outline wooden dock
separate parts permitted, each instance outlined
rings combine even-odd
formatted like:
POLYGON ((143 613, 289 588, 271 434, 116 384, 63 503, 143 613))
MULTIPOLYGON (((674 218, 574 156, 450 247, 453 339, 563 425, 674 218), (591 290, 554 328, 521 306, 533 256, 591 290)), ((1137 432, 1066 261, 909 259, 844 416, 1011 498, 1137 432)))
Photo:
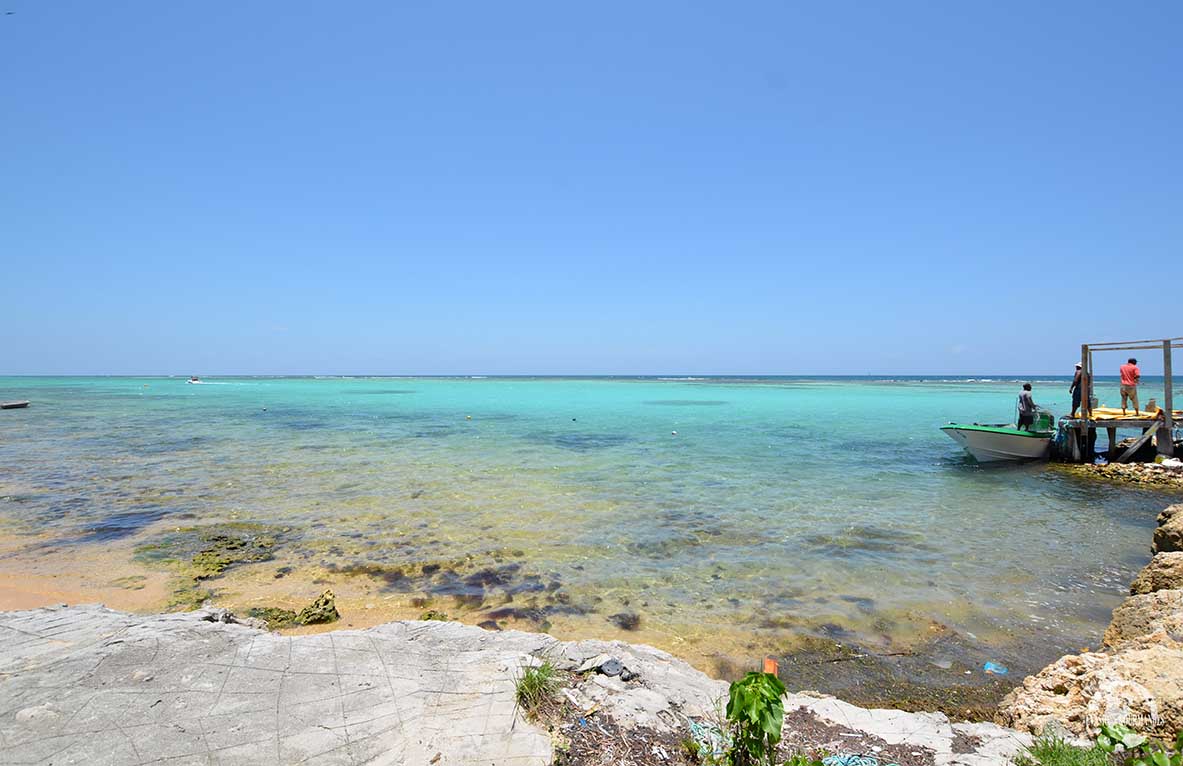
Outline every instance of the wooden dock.
POLYGON ((1085 344, 1081 345, 1082 383, 1085 394, 1082 398, 1080 417, 1073 419, 1063 419, 1060 423, 1077 432, 1077 438, 1072 441, 1072 458, 1078 462, 1090 454, 1095 443, 1097 429, 1107 430, 1111 458, 1125 463, 1149 440, 1156 437, 1157 450, 1160 455, 1169 457, 1174 455, 1173 430, 1180 419, 1180 413, 1173 409, 1172 348, 1183 348, 1183 337, 1167 339, 1085 344), (1128 416, 1114 415, 1112 408, 1094 408, 1091 402, 1093 373, 1093 353, 1109 351, 1130 351, 1134 350, 1160 350, 1163 355, 1164 399, 1161 408, 1153 412, 1129 412, 1128 416), (1118 429, 1137 429, 1142 431, 1142 436, 1119 456, 1115 455, 1118 429))

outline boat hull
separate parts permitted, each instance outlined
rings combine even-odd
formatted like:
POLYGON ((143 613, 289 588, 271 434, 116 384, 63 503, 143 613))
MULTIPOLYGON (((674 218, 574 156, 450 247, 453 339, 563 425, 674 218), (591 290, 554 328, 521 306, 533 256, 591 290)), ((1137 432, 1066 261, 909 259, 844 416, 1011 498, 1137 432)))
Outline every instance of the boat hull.
POLYGON ((15 401, 11 402, 6 402, 0 403, 0 409, 16 409, 27 408, 31 402, 28 401, 15 401))
POLYGON ((979 462, 1021 461, 1046 459, 1054 433, 1046 431, 1020 431, 1007 427, 948 425, 940 429, 968 452, 979 462))

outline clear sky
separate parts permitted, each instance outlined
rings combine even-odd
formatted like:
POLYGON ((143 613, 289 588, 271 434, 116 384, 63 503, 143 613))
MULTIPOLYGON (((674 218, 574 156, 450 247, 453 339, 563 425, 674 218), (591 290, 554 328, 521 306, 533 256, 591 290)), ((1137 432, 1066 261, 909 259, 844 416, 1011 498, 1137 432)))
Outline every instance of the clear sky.
POLYGON ((1152 290, 1169 277, 1179 285, 1183 214, 1183 2, 647 2, 643 3, 131 2, 0 0, 0 373, 1069 373, 1082 341, 1183 335, 1180 301, 1152 290))

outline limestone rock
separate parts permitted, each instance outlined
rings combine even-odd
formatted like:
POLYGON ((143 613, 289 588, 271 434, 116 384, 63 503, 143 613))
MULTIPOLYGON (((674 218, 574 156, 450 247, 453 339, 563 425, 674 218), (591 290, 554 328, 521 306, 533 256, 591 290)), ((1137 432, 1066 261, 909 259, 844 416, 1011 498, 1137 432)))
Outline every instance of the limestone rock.
POLYGON ((1183 551, 1183 504, 1175 504, 1168 507, 1161 512, 1157 519, 1159 525, 1153 534, 1153 550, 1157 553, 1176 551, 1183 551))
POLYGON ((1131 586, 1130 592, 1134 595, 1150 593, 1163 590, 1183 589, 1183 551, 1170 551, 1156 554, 1148 565, 1143 568, 1131 586))
POLYGON ((297 623, 304 625, 329 623, 340 619, 340 615, 335 605, 335 596, 332 590, 326 590, 311 604, 303 609, 296 618, 297 623))
MULTIPOLYGON (((139 763, 149 766, 210 761, 211 744, 220 763, 305 763, 508 764, 542 766, 554 762, 549 734, 520 716, 515 697, 515 677, 524 661, 547 659, 570 671, 604 656, 640 674, 631 681, 594 672, 561 691, 572 704, 614 731, 684 733, 688 719, 711 720, 728 688, 661 650, 620 642, 561 642, 551 636, 510 630, 491 632, 453 622, 393 622, 363 631, 340 630, 325 634, 289 636, 257 630, 197 613, 144 616, 85 606, 0 613, 0 634, 21 637, 0 643, 0 675, 5 703, 0 713, 0 763, 83 763, 93 766, 139 763)), ((807 709, 823 723, 855 741, 923 755, 932 766, 1005 766, 1031 740, 1027 735, 988 724, 952 724, 941 714, 862 709, 834 699, 790 695, 785 710, 807 709)))
POLYGON ((1011 692, 1000 704, 996 720, 999 724, 1038 734, 1055 721, 1075 735, 1091 738, 1096 736, 1102 723, 1123 722, 1143 732, 1173 737, 1175 731, 1183 728, 1183 646, 1165 644, 1149 644, 1121 650, 1113 654, 1093 653, 1066 656, 1036 674, 1025 679, 1022 686, 1011 692))
POLYGON ((1183 590, 1160 590, 1155 592, 1131 596, 1114 610, 1112 620, 1104 635, 1103 643, 1108 647, 1118 647, 1124 644, 1140 640, 1147 643, 1146 636, 1165 629, 1170 618, 1183 615, 1183 590))

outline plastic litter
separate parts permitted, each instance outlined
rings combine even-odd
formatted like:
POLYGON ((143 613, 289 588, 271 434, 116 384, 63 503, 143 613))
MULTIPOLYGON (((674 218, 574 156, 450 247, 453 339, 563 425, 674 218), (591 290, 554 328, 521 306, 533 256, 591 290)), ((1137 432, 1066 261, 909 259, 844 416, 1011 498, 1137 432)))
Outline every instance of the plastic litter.
POLYGON ((708 723, 701 723, 687 718, 692 738, 698 746, 700 754, 709 754, 712 760, 719 760, 724 757, 731 743, 728 736, 718 728, 708 723))
POLYGON ((1105 457, 1101 456, 1097 456, 1095 460, 1094 459, 1094 464, 1099 466, 1108 465, 1108 461, 1105 457))
POLYGON ((983 670, 987 673, 998 675, 1005 675, 1009 672, 1007 667, 989 661, 983 664, 983 670))
MULTIPOLYGON (((823 766, 880 766, 880 762, 878 758, 873 755, 857 753, 841 753, 835 755, 827 756, 822 759, 823 766)), ((892 763, 885 766, 899 766, 898 764, 892 763)))
POLYGON ((624 670, 624 666, 622 662, 615 658, 611 658, 602 663, 598 669, 602 674, 609 676, 616 676, 621 674, 624 670))

